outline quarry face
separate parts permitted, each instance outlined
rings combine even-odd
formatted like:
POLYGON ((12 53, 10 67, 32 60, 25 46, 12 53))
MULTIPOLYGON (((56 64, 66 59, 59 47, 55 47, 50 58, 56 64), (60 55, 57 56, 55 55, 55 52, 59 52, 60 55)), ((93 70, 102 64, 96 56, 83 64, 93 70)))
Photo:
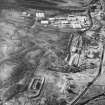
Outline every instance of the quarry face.
POLYGON ((19 1, 15 0, 9 1, 0 1, 0 49, 0 105, 104 105, 105 101, 104 99, 105 97, 105 60, 104 52, 105 48, 105 19, 104 0, 87 0, 89 1, 81 0, 43 0, 37 1, 31 0, 32 1, 25 0, 21 0, 19 1))

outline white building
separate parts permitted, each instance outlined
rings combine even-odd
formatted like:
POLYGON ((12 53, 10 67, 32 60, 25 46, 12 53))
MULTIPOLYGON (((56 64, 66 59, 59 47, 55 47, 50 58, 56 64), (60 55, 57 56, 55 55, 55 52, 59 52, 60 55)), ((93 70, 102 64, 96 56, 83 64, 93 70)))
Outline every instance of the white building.
POLYGON ((44 18, 45 16, 46 15, 42 12, 36 12, 36 17, 39 18, 44 18))
POLYGON ((44 25, 48 25, 49 23, 49 21, 47 20, 41 20, 41 24, 44 25))

